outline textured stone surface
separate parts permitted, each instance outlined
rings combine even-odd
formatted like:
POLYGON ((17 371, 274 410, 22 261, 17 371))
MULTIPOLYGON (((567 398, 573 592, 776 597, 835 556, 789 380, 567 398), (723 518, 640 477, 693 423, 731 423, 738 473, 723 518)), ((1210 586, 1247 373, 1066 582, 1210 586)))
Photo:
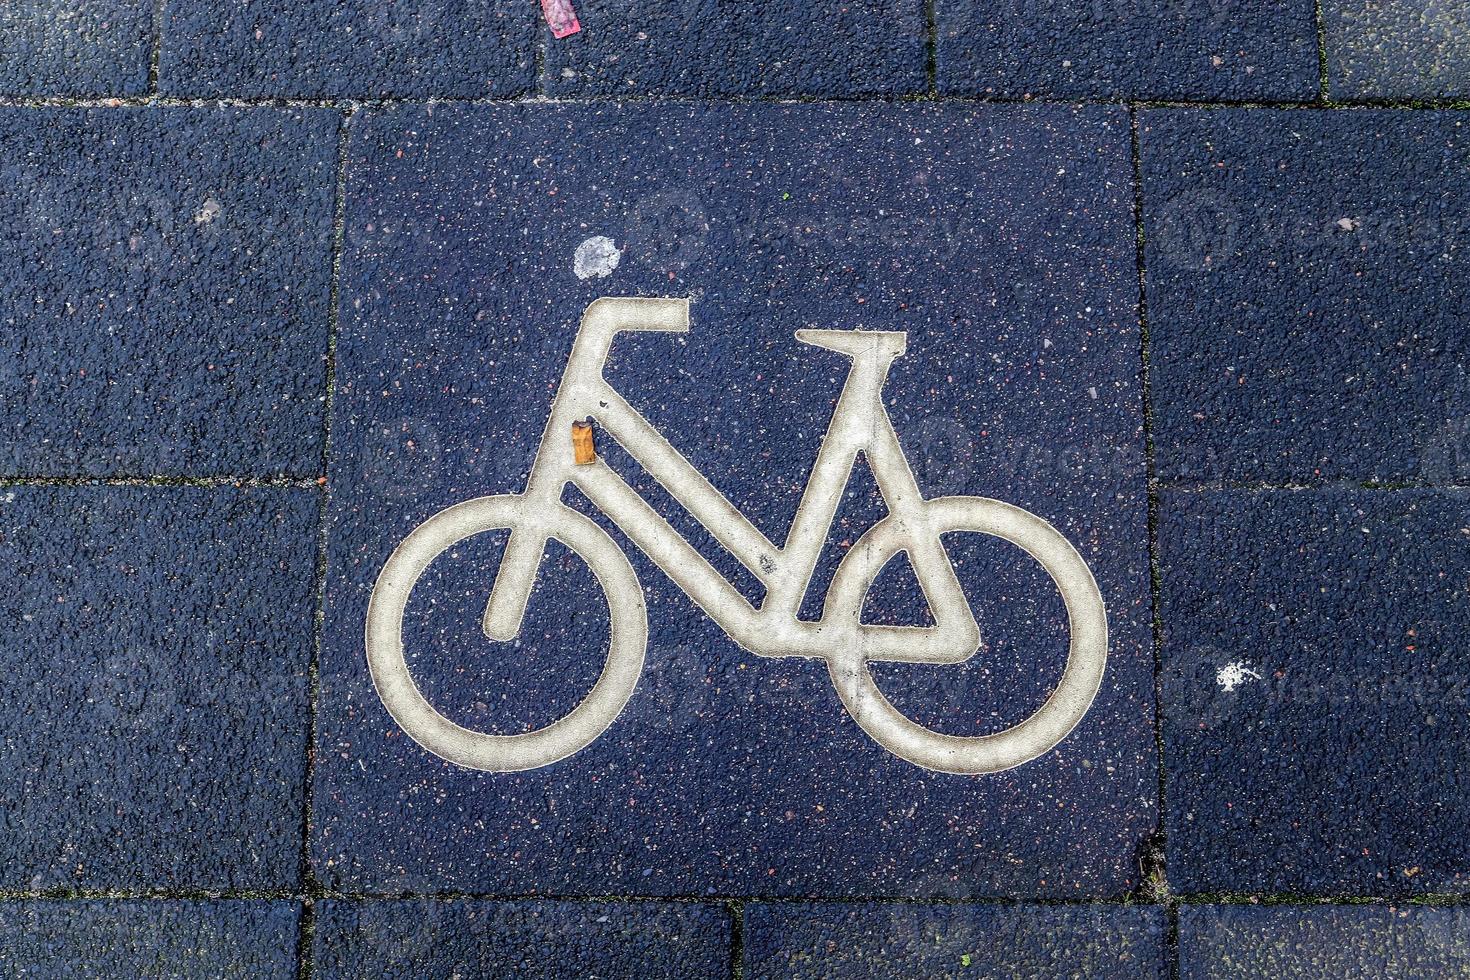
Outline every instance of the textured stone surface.
POLYGON ((730 975, 730 916, 723 906, 694 904, 524 901, 510 902, 428 900, 357 902, 331 901, 319 904, 314 940, 314 976, 326 980, 354 980, 361 977, 521 977, 548 980, 637 977, 649 980, 699 980, 730 975))
POLYGON ((9 0, 0 6, 0 95, 37 96, 116 96, 135 95, 147 92, 153 39, 152 4, 146 0, 9 0))
POLYGON ((871 980, 904 980, 908 978, 1027 977, 1085 977, 1100 980, 1162 980, 1169 976, 1164 947, 1165 917, 1159 908, 1102 906, 1091 908, 893 904, 751 904, 746 907, 744 942, 744 976, 749 980, 820 980, 861 977, 871 980))
POLYGON ((109 980, 121 977, 152 978, 228 977, 267 980, 296 975, 299 905, 285 902, 133 900, 129 901, 0 901, 0 972, 11 977, 66 977, 81 980, 109 980))
POLYGON ((327 344, 332 210, 338 116, 310 110, 0 108, 0 140, 6 148, 0 176, 0 357, 0 475, 314 475, 321 472, 323 360, 327 344))
POLYGON ((17 572, 0 601, 0 652, 9 691, 0 725, 0 797, 6 800, 0 846, 0 886, 8 889, 85 888, 292 888, 299 879, 306 708, 306 670, 312 646, 317 495, 308 491, 206 489, 182 487, 0 487, 0 561, 17 572))
POLYGON ((973 0, 936 0, 938 78, 941 91, 1007 97, 1028 95, 1213 99, 1310 99, 1319 93, 1318 37, 1311 4, 1278 0, 1009 0, 997 3, 973 0))
MULTIPOLYGON (((1121 109, 771 106, 537 107, 399 109, 353 120, 330 519, 329 586, 316 789, 315 869, 332 885, 611 894, 1116 894, 1136 885, 1139 841, 1154 828, 1156 789, 1128 121, 1121 109), (445 506, 479 495, 521 491, 582 310, 599 295, 693 296, 690 335, 631 334, 616 346, 607 376, 770 536, 783 540, 847 366, 838 356, 795 343, 793 329, 811 325, 908 330, 908 355, 895 363, 886 392, 897 429, 927 494, 990 494, 1041 513, 1075 541, 1097 575, 1112 619, 1111 662, 1096 704, 1058 750, 1023 768, 984 778, 932 774, 886 753, 846 717, 821 662, 760 659, 742 652, 628 543, 653 624, 642 683, 617 723, 587 750, 550 768, 497 776, 458 769, 427 754, 399 732, 371 687, 362 650, 366 600, 385 558, 410 529, 445 506), (574 255, 599 235, 617 244, 619 263, 607 278, 577 278, 574 255)), ((503 539, 486 533, 431 568, 408 606, 408 658, 428 698, 461 724, 502 733, 541 727, 578 704, 603 666, 607 614, 586 566, 561 549, 547 563, 518 649, 487 644, 478 626, 503 539)), ((982 654, 960 668, 878 666, 878 681, 903 711, 943 731, 973 735, 1017 723, 1038 707, 1062 668, 1066 617, 1046 573, 1005 544, 960 534, 951 547, 989 639, 982 654)), ((820 598, 833 561, 881 511, 861 464, 813 589, 820 598)), ((650 480, 608 447, 608 458, 738 584, 750 583, 650 480)), ((922 622, 913 590, 878 583, 884 622, 922 622)))
POLYGON ((1316 491, 1165 493, 1162 503, 1159 546, 1163 580, 1165 758, 1168 776, 1169 883, 1184 894, 1215 891, 1370 895, 1457 891, 1469 889, 1470 791, 1462 750, 1470 731, 1470 660, 1463 639, 1470 624, 1470 491, 1316 491))
POLYGON ((576 5, 582 32, 559 41, 548 38, 546 50, 547 88, 554 94, 626 95, 647 93, 684 96, 751 95, 843 96, 924 92, 927 88, 928 23, 923 0, 858 0, 817 10, 788 2, 715 4, 696 0, 584 0, 576 5))
POLYGON ((513 0, 434 0, 413 3, 373 0, 345 4, 326 0, 253 0, 221 4, 212 0, 171 0, 166 7, 159 82, 161 92, 185 96, 301 97, 346 97, 505 96, 527 92, 534 86, 537 4, 513 0))
POLYGON ((1470 180, 1470 125, 1461 112, 1289 111, 1223 109, 1209 112, 1150 110, 1140 114, 1157 466, 1161 479, 1312 483, 1333 479, 1462 483, 1470 478, 1470 330, 1470 180))
POLYGON ((1324 0, 1323 9, 1331 96, 1340 99, 1470 98, 1470 7, 1461 0, 1435 0, 1425 3, 1395 3, 1382 0, 1324 0))
POLYGON ((1456 978, 1470 975, 1470 912, 1463 908, 1359 906, 1202 907, 1185 905, 1179 913, 1180 980, 1380 980, 1391 977, 1456 978))

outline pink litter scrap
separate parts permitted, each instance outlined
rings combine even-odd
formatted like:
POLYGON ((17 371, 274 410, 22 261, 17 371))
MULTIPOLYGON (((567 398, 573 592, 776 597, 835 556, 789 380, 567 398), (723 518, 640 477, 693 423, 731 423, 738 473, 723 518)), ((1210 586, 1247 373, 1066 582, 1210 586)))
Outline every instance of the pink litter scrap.
POLYGON ((544 16, 551 28, 554 36, 559 39, 572 35, 580 31, 580 25, 571 0, 540 0, 544 16))

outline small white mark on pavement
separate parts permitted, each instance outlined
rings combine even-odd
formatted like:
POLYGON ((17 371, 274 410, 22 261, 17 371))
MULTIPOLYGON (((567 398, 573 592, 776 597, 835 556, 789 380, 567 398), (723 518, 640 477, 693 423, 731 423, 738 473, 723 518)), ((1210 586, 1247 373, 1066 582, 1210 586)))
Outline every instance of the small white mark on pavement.
POLYGON ((1251 668, 1247 662, 1237 661, 1225 665, 1217 670, 1216 677, 1217 684, 1228 692, 1232 691, 1248 678, 1257 680, 1261 680, 1261 675, 1251 668))
POLYGON ((574 257, 574 272, 579 279, 604 278, 610 276, 620 263, 621 253, 611 238, 604 236, 593 236, 582 242, 576 250, 574 257))

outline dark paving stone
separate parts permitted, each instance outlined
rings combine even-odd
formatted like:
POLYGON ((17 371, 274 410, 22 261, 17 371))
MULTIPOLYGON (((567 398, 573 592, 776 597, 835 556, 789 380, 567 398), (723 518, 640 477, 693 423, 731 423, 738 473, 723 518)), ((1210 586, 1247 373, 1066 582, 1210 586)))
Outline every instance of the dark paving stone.
POLYGON ((636 977, 651 980, 695 980, 730 976, 730 916, 724 906, 643 902, 452 901, 428 900, 353 902, 330 901, 319 904, 314 937, 315 976, 324 980, 354 980, 361 977, 535 978, 539 980, 588 980, 636 977))
POLYGON ((1184 894, 1217 891, 1372 895, 1470 890, 1470 771, 1462 751, 1470 732, 1470 658, 1463 640, 1470 623, 1470 491, 1317 491, 1165 493, 1159 529, 1165 656, 1164 694, 1170 884, 1184 894))
POLYGON ((1317 97, 1320 83, 1317 31, 1312 4, 1294 0, 1005 0, 982 3, 971 0, 937 0, 937 70, 941 91, 1007 97, 1030 95, 1076 97, 1305 100, 1317 97))
POLYGON ((1470 912, 1463 908, 1368 906, 1321 906, 1223 907, 1185 906, 1180 910, 1180 980, 1384 980, 1388 978, 1456 978, 1470 976, 1470 912))
POLYGON ((306 704, 306 671, 313 643, 313 585, 318 496, 307 491, 108 487, 0 488, 0 560, 17 572, 0 603, 0 650, 10 694, 0 724, 0 798, 7 800, 0 837, 0 888, 289 888, 299 881, 306 704))
POLYGON ((0 171, 0 305, 0 475, 315 475, 321 471, 324 358, 327 342, 337 115, 323 111, 148 109, 86 110, 0 109, 0 138, 7 150, 0 171))
POLYGON ((105 980, 122 977, 210 978, 278 978, 296 975, 300 907, 294 903, 232 901, 108 900, 100 901, 0 901, 0 972, 11 977, 60 977, 105 980))
POLYGON ((1470 330, 1470 181, 1470 127, 1459 113, 1357 111, 1159 110, 1140 114, 1156 448, 1161 479, 1293 482, 1348 480, 1463 482, 1470 478, 1470 330))
POLYGON ((148 90, 150 61, 153 43, 152 4, 149 0, 9 0, 0 6, 0 95, 39 96, 122 96, 143 94, 148 90))
POLYGON ((1331 96, 1338 99, 1470 98, 1470 8, 1460 0, 1425 3, 1386 3, 1381 0, 1325 0, 1323 8, 1331 96))
POLYGON ((883 904, 751 904, 745 906, 744 975, 749 980, 811 980, 862 977, 868 980, 985 977, 1072 977, 1164 980, 1169 975, 1164 950, 1165 917, 1160 909, 1145 907, 1097 906, 1093 907, 924 905, 911 903, 883 904))
POLYGON ((546 50, 547 86, 552 93, 614 95, 651 93, 663 95, 850 95, 911 93, 927 91, 928 21, 923 0, 858 0, 817 10, 789 2, 718 4, 700 0, 583 0, 576 5, 582 32, 560 40, 548 39, 546 50))
POLYGON ((205 0, 173 0, 166 6, 159 83, 162 93, 184 96, 265 97, 351 97, 500 96, 520 94, 534 88, 536 31, 539 18, 537 3, 514 0, 434 0, 412 4, 386 0, 370 0, 348 4, 325 0, 260 0, 226 4, 205 0))
MULTIPOLYGON (((1138 845, 1155 826, 1156 781, 1128 117, 1117 108, 858 106, 412 107, 353 120, 333 455, 329 590, 315 803, 314 865, 332 886, 579 894, 1116 894, 1136 885, 1138 845), (582 311, 603 295, 694 295, 690 335, 633 334, 618 341, 608 377, 769 535, 783 541, 847 365, 839 356, 797 344, 791 331, 812 324, 908 330, 908 354, 894 364, 887 390, 895 425, 927 494, 991 494, 1050 518, 1079 547, 1097 575, 1111 618, 1111 657, 1101 693, 1078 729, 1052 753, 1020 769, 982 778, 934 774, 888 754, 847 718, 821 662, 763 659, 742 652, 625 540, 650 609, 650 639, 642 683, 613 727, 584 751, 548 768, 498 775, 461 770, 424 752, 400 732, 372 689, 362 647, 368 594, 390 552, 418 523, 458 500, 521 490, 582 311), (580 281, 573 253, 600 234, 623 251, 611 276, 580 281)), ((576 706, 603 668, 608 613, 594 579, 559 545, 540 581, 518 650, 486 642, 478 626, 503 541, 485 533, 430 569, 407 609, 409 658, 429 699, 463 724, 502 734, 543 726, 576 706)), ((1017 723, 1038 707, 1062 671, 1066 615, 1046 573, 1001 542, 960 534, 951 548, 988 635, 986 651, 963 667, 876 666, 880 685, 904 712, 945 732, 976 735, 1017 723)), ((751 581, 613 446, 606 457, 739 583, 751 581)), ((862 465, 816 585, 878 507, 862 465)), ((921 598, 900 587, 871 602, 889 622, 921 622, 921 598)))

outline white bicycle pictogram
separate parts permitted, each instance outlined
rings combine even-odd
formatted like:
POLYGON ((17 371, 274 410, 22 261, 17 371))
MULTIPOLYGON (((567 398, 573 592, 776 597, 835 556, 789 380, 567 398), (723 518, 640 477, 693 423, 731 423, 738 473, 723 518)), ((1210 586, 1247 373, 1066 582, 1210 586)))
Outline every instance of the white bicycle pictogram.
POLYGON ((958 774, 996 773, 1034 760, 1060 743, 1086 714, 1099 688, 1107 658, 1107 621, 1101 594, 1085 561, 1063 535, 1038 515, 994 499, 957 496, 923 499, 881 396, 891 363, 906 350, 905 332, 798 329, 796 340, 849 356, 850 370, 783 547, 775 546, 605 380, 603 368, 615 336, 622 331, 688 331, 689 303, 680 299, 602 298, 586 309, 523 494, 480 497, 449 507, 415 528, 390 556, 374 585, 366 620, 366 654, 376 690, 393 718, 422 748, 463 767, 498 773, 546 766, 585 748, 605 732, 630 700, 642 670, 649 626, 642 588, 630 562, 607 532, 562 499, 573 485, 743 649, 760 656, 821 658, 846 710, 865 732, 891 753, 927 769, 958 774), (598 679, 577 707, 544 728, 521 734, 487 734, 462 727, 438 712, 424 697, 406 666, 402 634, 404 614, 416 582, 435 559, 470 536, 496 530, 510 531, 482 620, 485 636, 504 643, 517 636, 549 539, 567 546, 589 567, 604 593, 609 611, 608 657, 598 679), (960 664, 979 651, 980 631, 941 538, 951 532, 978 532, 1014 543, 1046 569, 1064 601, 1069 623, 1068 657, 1062 675, 1046 701, 1025 720, 993 735, 959 736, 936 732, 908 719, 877 688, 868 665, 873 662, 960 664), (765 596, 752 604, 598 455, 578 459, 570 432, 588 419, 619 445, 761 582, 765 596), (843 557, 834 574, 819 621, 801 620, 798 614, 859 451, 871 467, 889 514, 862 535, 843 557), (905 551, 931 612, 932 626, 875 625, 862 622, 863 601, 881 569, 905 551))

